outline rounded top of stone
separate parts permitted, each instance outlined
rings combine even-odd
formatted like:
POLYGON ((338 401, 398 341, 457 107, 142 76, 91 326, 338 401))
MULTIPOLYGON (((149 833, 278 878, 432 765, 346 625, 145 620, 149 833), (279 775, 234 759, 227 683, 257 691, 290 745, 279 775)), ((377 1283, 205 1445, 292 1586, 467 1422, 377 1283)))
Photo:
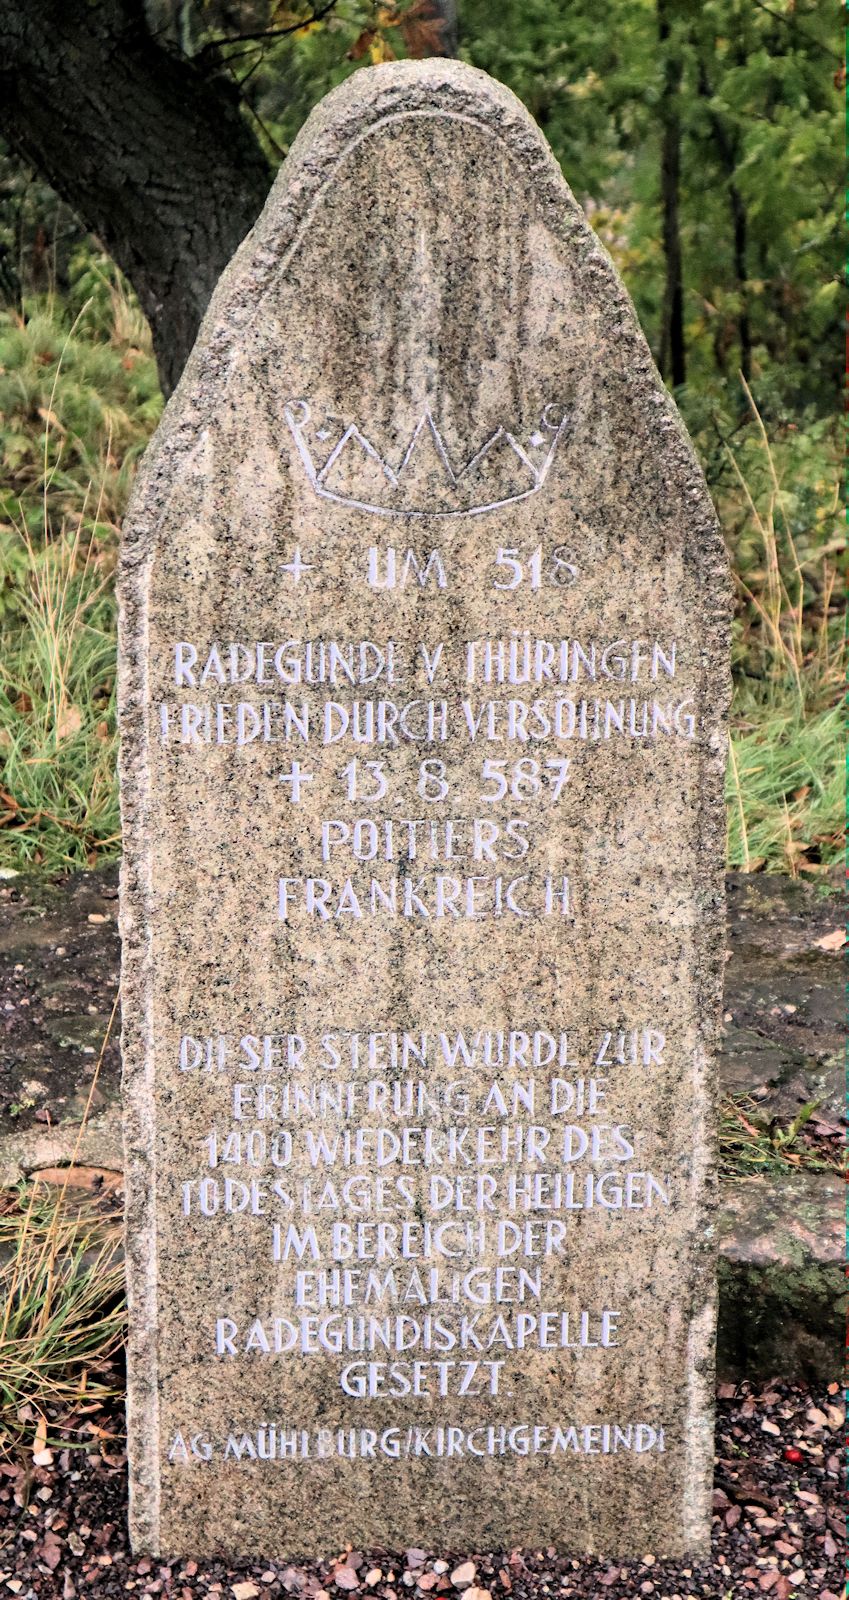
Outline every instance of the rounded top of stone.
POLYGON ((294 154, 302 142, 307 142, 324 128, 364 116, 369 120, 393 114, 413 114, 429 107, 437 111, 485 115, 493 112, 510 117, 534 131, 539 142, 544 144, 543 137, 523 104, 511 90, 484 71, 453 59, 431 58, 421 61, 395 61, 360 69, 329 93, 313 110, 297 136, 292 148, 294 154))
POLYGON ((215 290, 184 373, 167 410, 173 417, 181 405, 175 398, 197 381, 199 361, 207 374, 223 360, 234 339, 243 339, 270 284, 278 277, 317 203, 340 174, 346 158, 368 137, 414 119, 432 117, 456 122, 459 137, 453 145, 452 185, 456 186, 458 208, 477 183, 476 153, 462 136, 463 127, 483 129, 497 140, 520 167, 515 190, 553 232, 569 237, 585 261, 594 257, 610 306, 630 309, 628 298, 604 249, 594 235, 543 134, 515 93, 485 72, 452 59, 432 58, 422 61, 399 61, 361 68, 319 102, 303 124, 271 188, 262 213, 225 270, 215 290))
MULTIPOLYGON (((292 168, 310 161, 310 151, 325 159, 334 145, 344 145, 371 126, 393 119, 431 114, 484 123, 542 169, 546 168, 563 185, 562 173, 543 134, 524 105, 511 90, 482 70, 452 59, 432 58, 422 61, 396 61, 360 69, 329 93, 312 111, 296 137, 284 169, 291 184, 292 168)), ((570 193, 569 198, 583 222, 583 215, 570 193)))
MULTIPOLYGON (((703 479, 671 399, 661 382, 623 282, 572 193, 542 132, 514 93, 486 73, 456 60, 436 58, 360 68, 317 105, 301 129, 255 224, 218 282, 191 356, 146 457, 125 525, 124 563, 137 559, 180 458, 193 462, 229 393, 268 397, 267 374, 286 374, 275 422, 300 452, 306 475, 330 472, 335 462, 294 428, 308 394, 354 429, 364 475, 383 472, 376 491, 336 485, 337 501, 350 507, 395 505, 397 439, 416 440, 419 419, 433 415, 433 445, 453 460, 475 461, 505 429, 519 440, 506 469, 493 453, 485 458, 498 487, 468 483, 460 504, 450 497, 426 514, 464 514, 525 499, 541 480, 537 456, 548 435, 528 418, 582 411, 586 435, 573 431, 573 449, 590 449, 603 479, 613 471, 615 449, 595 447, 615 416, 642 420, 643 444, 623 453, 624 461, 652 459, 657 482, 655 516, 679 503, 688 506, 688 558, 724 571, 724 557, 703 479)), ((329 435, 320 419, 313 424, 321 448, 329 435)), ((413 491, 406 513, 425 515, 413 491)))

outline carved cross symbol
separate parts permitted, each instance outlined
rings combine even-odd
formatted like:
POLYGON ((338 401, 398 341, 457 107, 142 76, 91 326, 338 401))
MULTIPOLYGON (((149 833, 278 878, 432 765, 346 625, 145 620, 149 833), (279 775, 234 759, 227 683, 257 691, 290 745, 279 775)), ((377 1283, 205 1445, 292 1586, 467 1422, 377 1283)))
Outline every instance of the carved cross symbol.
POLYGON ((300 546, 295 548, 292 562, 288 564, 281 564, 281 570, 285 572, 291 573, 294 583, 298 584, 303 573, 313 570, 315 564, 310 564, 303 561, 301 557, 300 546))
POLYGON ((303 769, 298 761, 294 761, 288 773, 282 772, 279 777, 279 782, 283 784, 288 783, 292 785, 290 796, 291 801, 296 804, 300 803, 302 786, 313 781, 314 774, 303 769))

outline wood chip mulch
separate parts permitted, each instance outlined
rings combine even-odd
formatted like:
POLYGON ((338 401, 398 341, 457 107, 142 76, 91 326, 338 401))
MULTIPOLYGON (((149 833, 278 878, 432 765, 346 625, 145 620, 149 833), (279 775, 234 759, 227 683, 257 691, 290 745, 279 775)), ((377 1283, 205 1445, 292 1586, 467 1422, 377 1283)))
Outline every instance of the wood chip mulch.
POLYGON ((629 1561, 583 1561, 548 1550, 481 1552, 407 1550, 402 1552, 340 1550, 336 1560, 289 1566, 272 1561, 238 1562, 132 1557, 126 1533, 126 1460, 121 1447, 119 1413, 75 1418, 78 1438, 89 1441, 85 1451, 53 1448, 23 1460, 0 1463, 0 1600, 105 1600, 119 1596, 160 1596, 173 1600, 219 1595, 224 1600, 272 1600, 286 1595, 307 1600, 395 1600, 452 1597, 456 1600, 571 1600, 622 1600, 626 1597, 679 1600, 692 1595, 717 1600, 764 1594, 778 1600, 841 1600, 845 1550, 844 1411, 837 1384, 821 1394, 776 1380, 766 1387, 719 1385, 712 1548, 710 1562, 660 1560, 648 1551, 629 1561))

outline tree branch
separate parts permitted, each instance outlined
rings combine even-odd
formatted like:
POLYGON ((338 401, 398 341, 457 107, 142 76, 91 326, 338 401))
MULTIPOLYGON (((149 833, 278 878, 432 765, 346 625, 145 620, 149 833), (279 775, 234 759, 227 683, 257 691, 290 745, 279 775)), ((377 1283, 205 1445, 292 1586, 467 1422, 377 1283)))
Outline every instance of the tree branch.
POLYGON ((246 42, 258 43, 290 36, 324 19, 336 6, 338 0, 329 0, 325 5, 313 10, 312 14, 299 22, 283 28, 256 31, 234 34, 210 41, 198 50, 192 59, 196 62, 202 62, 207 56, 212 55, 228 45, 246 42))
POLYGON ((842 57, 833 51, 805 29, 799 26, 794 14, 787 15, 776 10, 767 4, 765 0, 754 0, 755 6, 759 9, 795 32, 832 61, 843 67, 842 57))

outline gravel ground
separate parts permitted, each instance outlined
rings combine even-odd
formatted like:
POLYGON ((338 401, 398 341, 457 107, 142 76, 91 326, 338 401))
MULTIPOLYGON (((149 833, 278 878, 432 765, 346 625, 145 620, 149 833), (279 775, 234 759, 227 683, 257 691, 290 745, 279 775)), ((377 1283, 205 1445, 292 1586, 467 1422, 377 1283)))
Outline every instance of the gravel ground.
POLYGON ((46 1449, 33 1461, 0 1463, 0 1600, 68 1600, 157 1595, 178 1600, 220 1595, 223 1600, 270 1600, 283 1594, 313 1600, 345 1600, 346 1594, 372 1600, 454 1596, 459 1600, 535 1600, 543 1596, 614 1600, 635 1596, 666 1600, 695 1596, 718 1600, 765 1594, 776 1600, 841 1600, 845 1525, 842 1468, 844 1412, 837 1384, 824 1394, 776 1381, 764 1389, 726 1385, 719 1389, 712 1549, 710 1562, 662 1561, 649 1552, 626 1562, 582 1561, 547 1550, 358 1552, 343 1547, 334 1561, 314 1563, 162 1561, 130 1555, 126 1531, 126 1463, 120 1436, 120 1419, 97 1407, 75 1419, 76 1437, 88 1441, 88 1450, 46 1449))

